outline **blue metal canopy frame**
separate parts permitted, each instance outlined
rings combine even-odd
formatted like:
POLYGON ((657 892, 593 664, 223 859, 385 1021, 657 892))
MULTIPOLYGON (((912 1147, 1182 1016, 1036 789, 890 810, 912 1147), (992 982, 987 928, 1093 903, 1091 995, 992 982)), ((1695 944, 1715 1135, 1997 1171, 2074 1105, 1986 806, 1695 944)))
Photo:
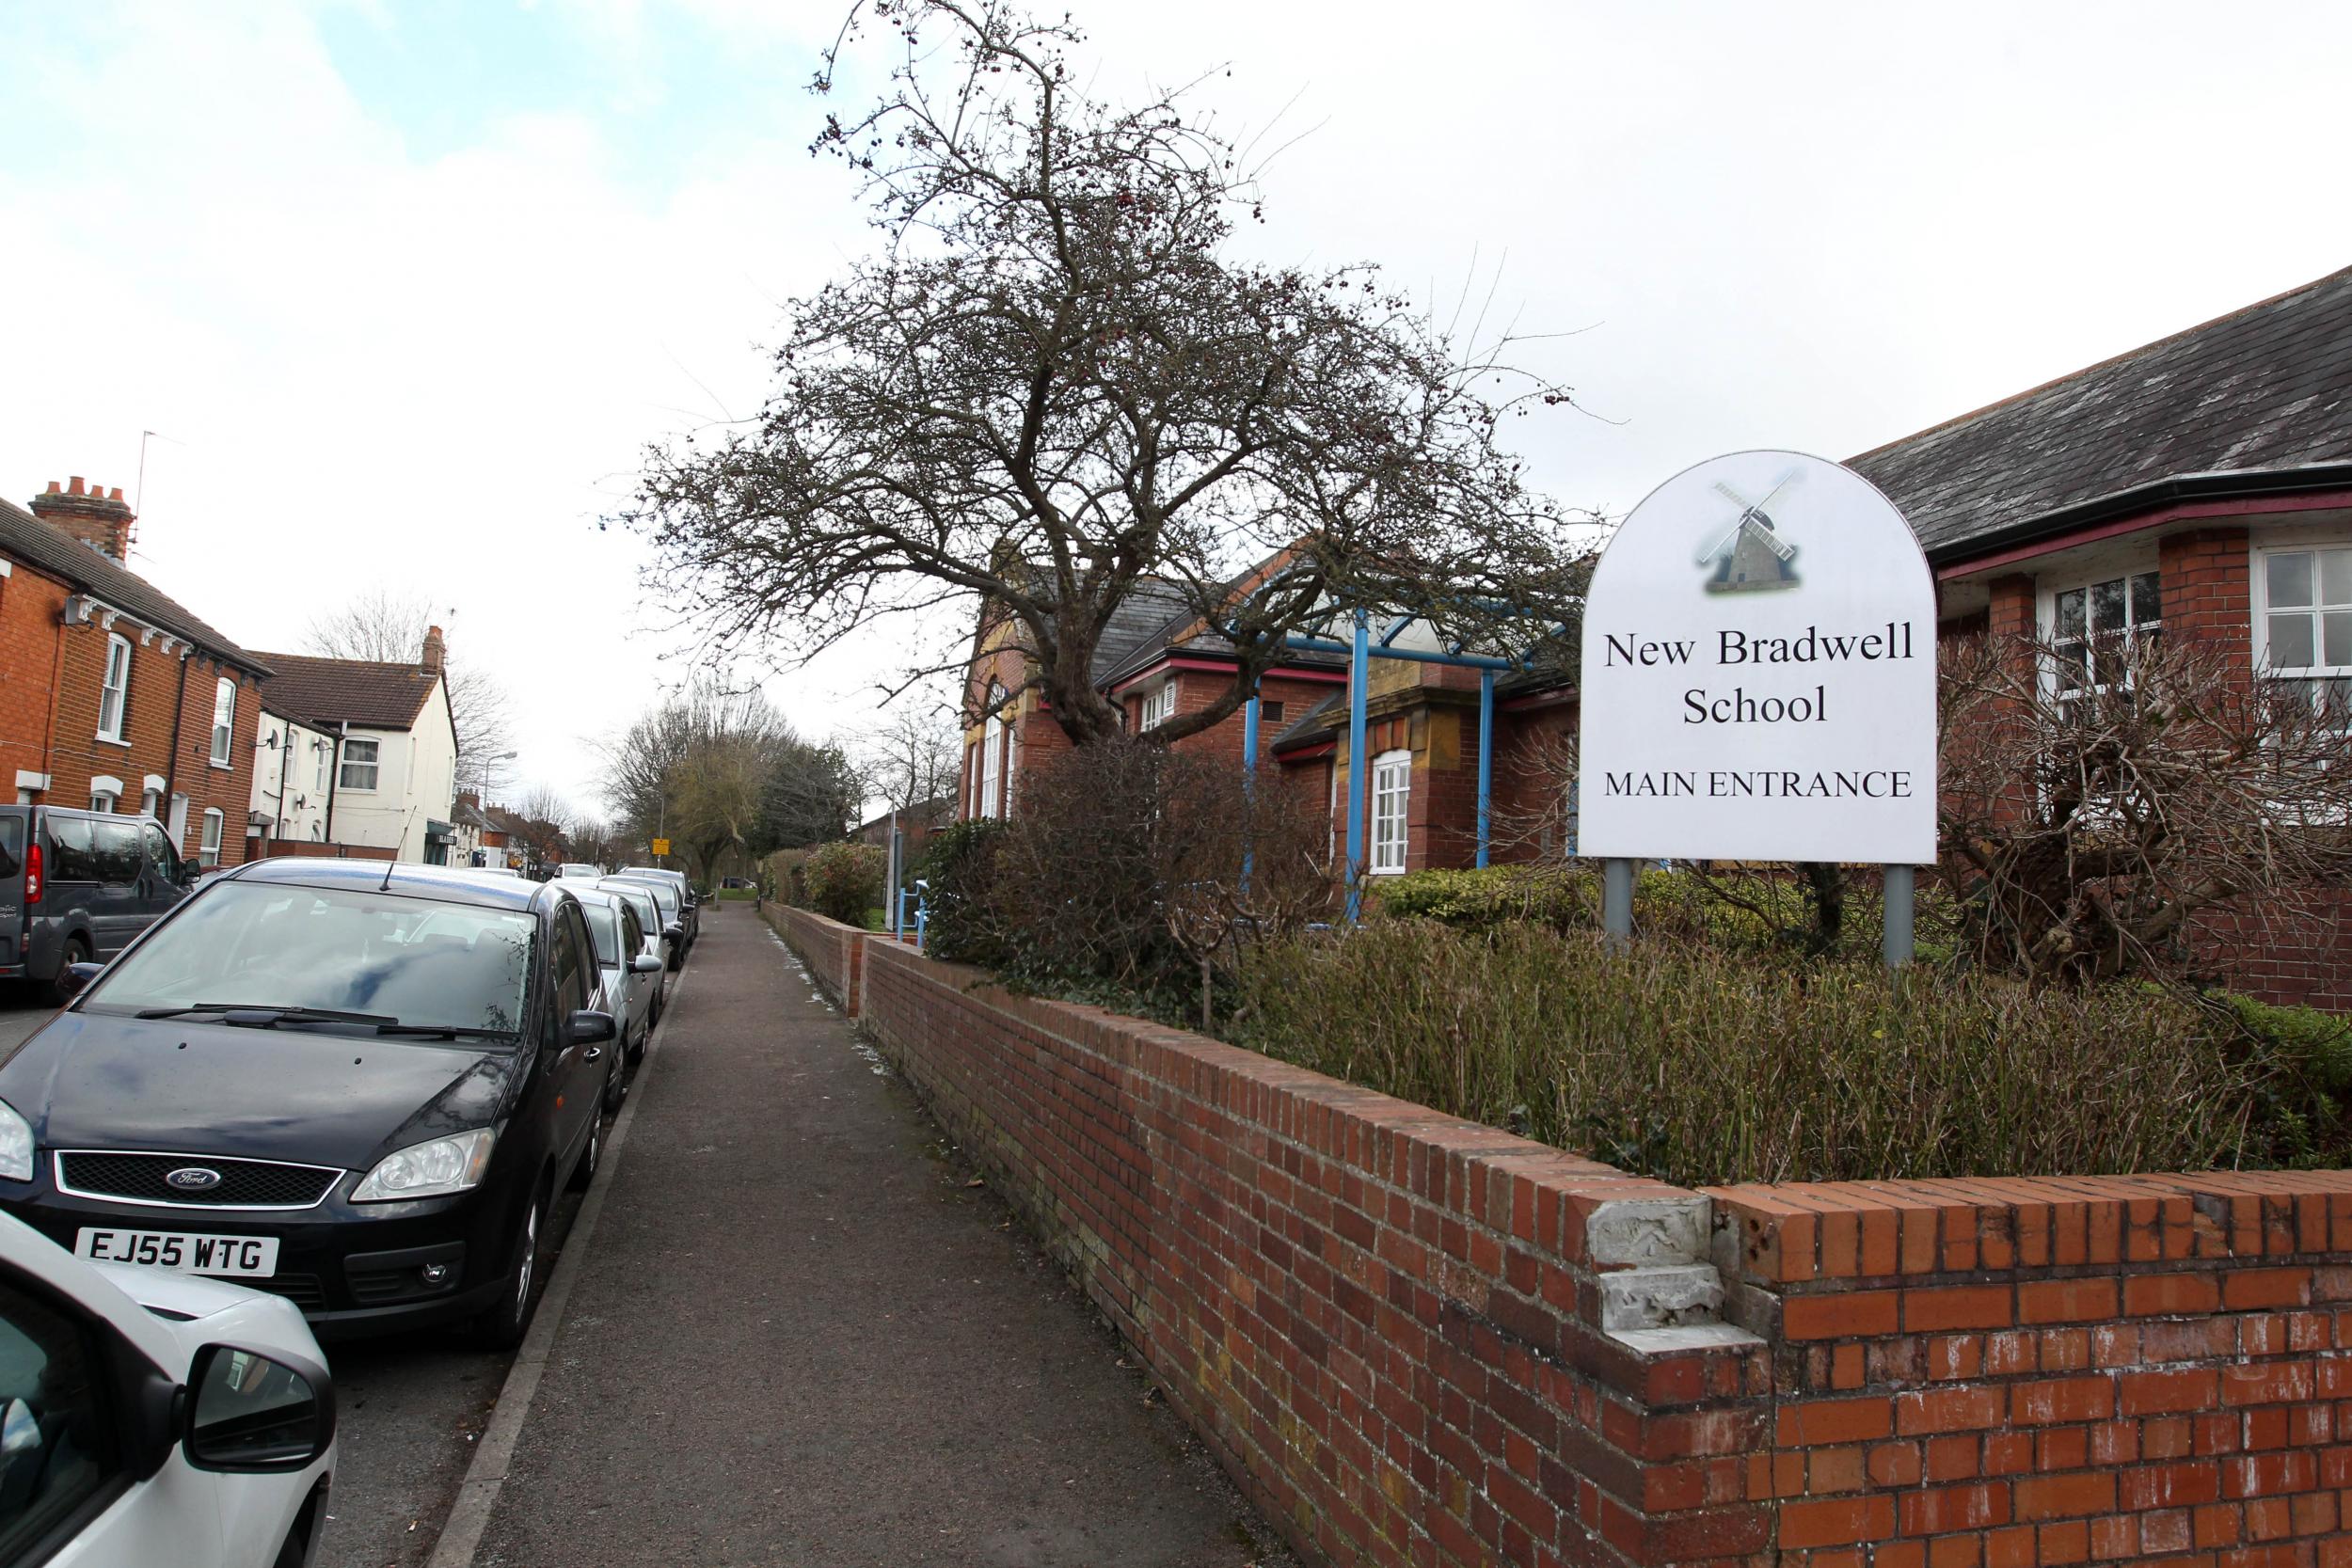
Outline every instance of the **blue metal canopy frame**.
MULTIPOLYGON (((1359 786, 1368 730, 1368 665, 1375 657, 1477 670, 1481 673, 1479 719, 1476 866, 1486 868, 1490 860, 1493 722, 1497 675, 1525 667, 1524 662, 1485 655, 1394 647, 1394 640, 1418 618, 1398 615, 1374 640, 1368 610, 1353 611, 1353 635, 1350 641, 1300 635, 1285 636, 1282 646, 1295 651, 1343 656, 1348 658, 1348 756, 1344 778, 1348 800, 1346 871, 1347 886, 1346 917, 1352 922, 1359 916, 1365 858, 1366 796, 1359 786)), ((1254 780, 1259 752, 1260 698, 1254 691, 1246 703, 1243 758, 1246 773, 1254 780)))

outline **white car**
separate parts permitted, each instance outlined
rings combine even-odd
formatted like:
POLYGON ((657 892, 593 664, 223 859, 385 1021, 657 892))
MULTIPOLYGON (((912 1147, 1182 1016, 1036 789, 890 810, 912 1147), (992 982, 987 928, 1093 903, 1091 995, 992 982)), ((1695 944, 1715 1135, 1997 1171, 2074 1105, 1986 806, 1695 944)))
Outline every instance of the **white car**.
POLYGON ((302 1568, 315 1560, 336 1456, 334 1391, 312 1334, 292 1302, 226 1282, 160 1267, 83 1261, 13 1219, 0 1216, 0 1561, 64 1568, 302 1568))
POLYGON ((558 879, 566 880, 577 879, 596 880, 606 875, 600 866, 584 863, 562 863, 558 869, 558 879))

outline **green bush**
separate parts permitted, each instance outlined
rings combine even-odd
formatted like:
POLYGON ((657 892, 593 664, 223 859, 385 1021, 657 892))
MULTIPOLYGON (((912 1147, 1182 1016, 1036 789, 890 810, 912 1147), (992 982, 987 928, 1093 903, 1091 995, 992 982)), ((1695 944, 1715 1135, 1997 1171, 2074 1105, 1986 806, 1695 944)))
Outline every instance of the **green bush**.
POLYGON ((996 966, 1009 956, 989 914, 998 849, 1007 825, 999 819, 980 819, 956 823, 933 834, 913 870, 914 879, 927 884, 923 893, 926 952, 942 960, 996 966))
POLYGON ((1506 921, 1533 921, 1554 928, 1597 927, 1599 920, 1600 878, 1581 865, 1509 864, 1480 869, 1427 870, 1379 879, 1373 884, 1373 911, 1391 917, 1427 919, 1460 929, 1484 930, 1506 921))
MULTIPOLYGON (((1272 944, 1248 955, 1232 1037, 1282 1059, 1680 1183, 1879 1179, 2185 1169, 2344 1157, 2346 1132, 2332 1107, 2212 1008, 2153 987, 2034 989, 1991 974, 1915 968, 1896 976, 1867 963, 1782 964, 1703 943, 1644 942, 1618 955, 1591 934, 1506 922, 1481 932, 1394 916, 1326 937, 1272 944)), ((2342 1061, 2343 1040, 2304 1021, 2292 1028, 2312 1061, 2342 1061)))
POLYGON ((809 852, 800 870, 803 905, 826 916, 853 925, 863 925, 866 911, 881 899, 886 873, 886 854, 882 847, 850 841, 817 847, 809 852))

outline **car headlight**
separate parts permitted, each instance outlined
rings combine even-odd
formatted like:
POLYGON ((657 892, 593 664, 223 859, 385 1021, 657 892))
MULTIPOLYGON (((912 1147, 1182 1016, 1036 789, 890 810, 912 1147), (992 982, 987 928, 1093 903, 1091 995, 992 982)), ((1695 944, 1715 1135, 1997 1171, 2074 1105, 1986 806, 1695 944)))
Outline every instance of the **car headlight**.
POLYGON ((29 1182, 34 1174, 35 1140, 29 1123, 6 1101, 0 1101, 0 1179, 29 1182))
POLYGON ((364 1177, 348 1200, 355 1203, 404 1200, 465 1192, 479 1184, 486 1169, 494 1141, 493 1130, 482 1129, 435 1139, 401 1149, 385 1157, 364 1177))

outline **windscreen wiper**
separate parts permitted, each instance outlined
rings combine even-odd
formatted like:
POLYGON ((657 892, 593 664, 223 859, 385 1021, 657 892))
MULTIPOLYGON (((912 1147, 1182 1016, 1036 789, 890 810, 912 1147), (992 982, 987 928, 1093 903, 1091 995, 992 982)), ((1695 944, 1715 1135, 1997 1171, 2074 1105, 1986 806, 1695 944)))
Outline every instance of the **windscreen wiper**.
POLYGON ((251 1027, 274 1027, 282 1023, 329 1022, 376 1025, 396 1024, 398 1021, 387 1015, 289 1006, 207 1003, 144 1008, 133 1015, 141 1020, 190 1015, 214 1015, 230 1025, 251 1027))
POLYGON ((466 1025, 408 1023, 389 1021, 380 1024, 376 1031, 380 1036, 415 1037, 516 1038, 518 1032, 515 1030, 466 1025))

